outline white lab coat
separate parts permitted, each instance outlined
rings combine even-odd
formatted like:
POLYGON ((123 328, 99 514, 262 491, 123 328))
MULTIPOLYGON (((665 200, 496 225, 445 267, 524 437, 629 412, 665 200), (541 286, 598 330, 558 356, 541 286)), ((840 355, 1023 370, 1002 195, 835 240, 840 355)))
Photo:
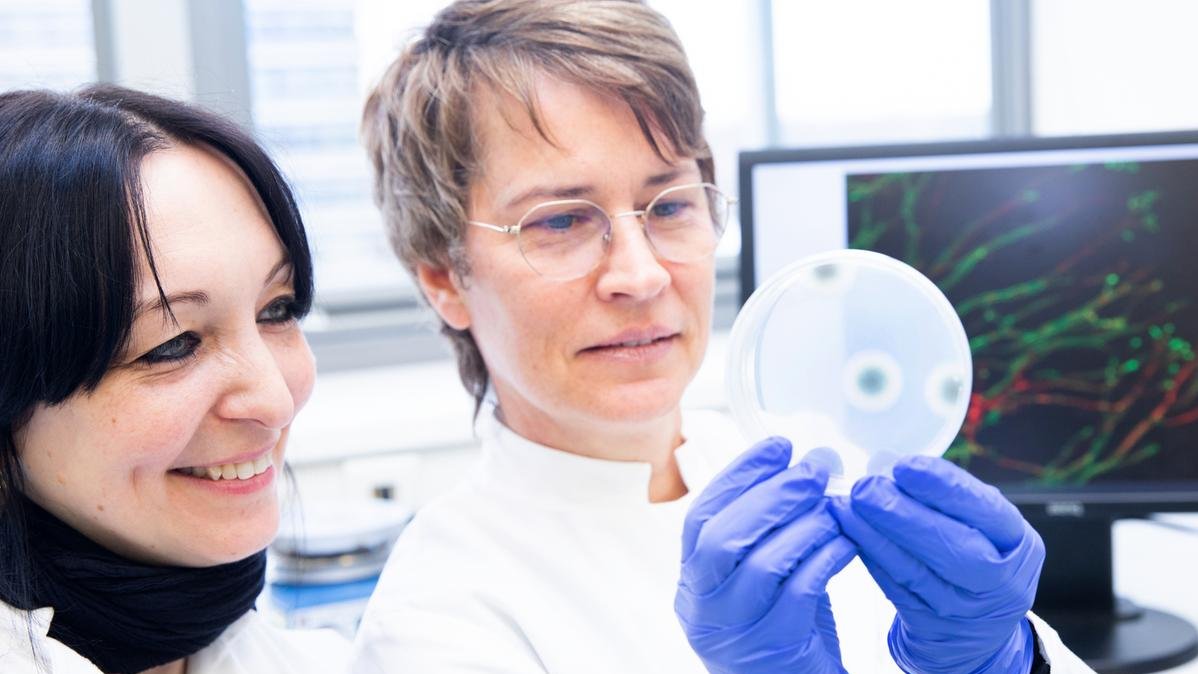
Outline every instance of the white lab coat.
MULTIPOLYGON (((421 509, 398 542, 370 602, 356 638, 351 665, 352 674, 545 674, 659 674, 707 674, 673 615, 673 599, 679 571, 681 528, 689 502, 745 444, 727 417, 710 411, 684 414, 684 443, 675 453, 690 494, 678 502, 648 503, 649 464, 588 459, 537 445, 511 432, 485 411, 479 425, 483 454, 477 470, 453 491, 421 509)), ((894 611, 857 560, 831 582, 830 589, 846 669, 850 672, 898 672, 886 649, 886 635, 894 611)), ((1042 649, 1055 674, 1092 673, 1046 625, 1032 617, 1042 649)))
MULTIPOLYGON (((287 630, 270 625, 258 612, 250 611, 231 625, 211 644, 187 659, 187 674, 337 674, 346 671, 350 645, 346 639, 332 630, 287 630)), ((20 611, 0 602, 0 673, 9 674, 103 674, 94 664, 47 634, 53 614, 53 608, 45 608, 30 612, 20 611), (39 667, 33 653, 35 648, 46 667, 39 667), (33 630, 34 647, 30 644, 30 626, 33 630)))

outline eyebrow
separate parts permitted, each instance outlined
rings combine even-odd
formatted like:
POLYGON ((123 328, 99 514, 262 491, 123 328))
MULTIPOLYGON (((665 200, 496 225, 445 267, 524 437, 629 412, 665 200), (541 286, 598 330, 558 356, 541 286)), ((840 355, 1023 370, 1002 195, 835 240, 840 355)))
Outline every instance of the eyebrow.
MULTIPOLYGON (((165 304, 174 305, 180 303, 191 303, 201 305, 207 305, 210 301, 209 295, 203 291, 186 291, 165 296, 165 304)), ((162 310, 164 306, 163 298, 159 296, 152 300, 139 302, 134 311, 134 321, 147 313, 162 310)))
POLYGON ((592 195, 595 191, 594 186, 584 185, 576 185, 574 186, 537 186, 523 192, 505 204, 504 209, 511 209, 536 197, 556 199, 573 199, 592 195))
MULTIPOLYGON (((200 305, 207 305, 210 301, 210 296, 202 290, 194 290, 170 294, 165 297, 165 303, 172 306, 178 303, 188 303, 200 305)), ((144 314, 162 310, 164 306, 163 298, 159 296, 151 300, 139 302, 134 309, 133 320, 135 321, 144 314)), ((264 285, 268 284, 285 270, 290 274, 292 270, 290 259, 285 255, 273 266, 264 279, 264 285)))
POLYGON ((264 280, 264 285, 269 283, 282 271, 286 270, 289 278, 293 270, 291 267, 291 261, 288 256, 284 255, 271 269, 267 274, 264 280))
POLYGON ((665 185, 673 181, 686 174, 691 172, 689 168, 685 169, 681 168, 675 168, 668 171, 650 176, 644 183, 645 186, 660 186, 665 185))
MULTIPOLYGON (((565 186, 537 186, 523 192, 505 204, 504 209, 510 209, 536 197, 556 199, 575 199, 593 195, 596 190, 594 186, 588 185, 567 185, 565 186)), ((685 168, 677 167, 666 171, 652 175, 645 180, 643 186, 650 187, 665 185, 692 171, 689 167, 685 168)))

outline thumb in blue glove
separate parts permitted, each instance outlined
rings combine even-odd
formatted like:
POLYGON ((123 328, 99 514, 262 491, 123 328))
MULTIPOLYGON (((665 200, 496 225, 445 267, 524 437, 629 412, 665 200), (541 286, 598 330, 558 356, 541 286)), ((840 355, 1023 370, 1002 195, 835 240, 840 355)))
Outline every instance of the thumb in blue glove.
POLYGON ((834 499, 829 506, 845 534, 858 545, 865 566, 898 611, 887 641, 893 658, 904 671, 923 674, 1024 674, 1030 671, 1035 638, 1025 614, 1032 606, 1045 553, 1041 538, 996 488, 983 483, 955 465, 935 457, 911 457, 895 465, 892 479, 873 475, 856 483, 849 499, 834 499))
POLYGON ((674 606, 692 647, 713 674, 748 674, 786 672, 843 673, 833 616, 825 589, 827 582, 853 558, 857 551, 828 512, 824 496, 827 474, 803 463, 789 469, 790 443, 774 437, 751 448, 716 478, 689 509, 684 528, 682 569, 674 606))

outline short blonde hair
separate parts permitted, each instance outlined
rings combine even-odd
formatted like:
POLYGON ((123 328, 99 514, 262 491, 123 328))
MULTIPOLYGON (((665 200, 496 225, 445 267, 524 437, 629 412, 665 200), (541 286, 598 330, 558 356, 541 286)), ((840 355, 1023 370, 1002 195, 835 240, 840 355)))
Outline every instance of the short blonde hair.
MULTIPOLYGON (((362 135, 374 168, 376 202, 382 210, 389 239, 402 263, 413 276, 418 264, 454 271, 463 278, 470 272, 461 247, 471 179, 477 172, 478 146, 473 110, 483 87, 512 96, 523 104, 535 128, 550 143, 535 103, 534 82, 541 73, 626 101, 650 145, 663 158, 662 141, 675 156, 696 158, 704 181, 714 181, 711 153, 702 131, 703 116, 697 86, 678 37, 666 19, 639 0, 458 0, 440 12, 422 34, 405 48, 369 96, 362 120, 362 135)), ((442 331, 452 342, 464 386, 480 403, 489 383, 484 361, 469 330, 457 330, 442 322, 442 331)))

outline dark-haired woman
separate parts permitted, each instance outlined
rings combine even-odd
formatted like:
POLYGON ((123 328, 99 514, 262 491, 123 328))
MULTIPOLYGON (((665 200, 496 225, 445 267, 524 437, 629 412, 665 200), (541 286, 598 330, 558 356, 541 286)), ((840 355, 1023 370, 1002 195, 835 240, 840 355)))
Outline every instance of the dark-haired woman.
POLYGON ((264 152, 233 124, 190 106, 116 87, 99 86, 73 94, 28 91, 0 94, 0 551, 0 668, 2 672, 216 674, 339 671, 347 646, 333 634, 278 631, 251 609, 264 583, 265 549, 276 532, 279 508, 276 488, 291 420, 308 398, 314 380, 314 361, 296 321, 309 309, 312 295, 311 259, 290 191, 264 152))

